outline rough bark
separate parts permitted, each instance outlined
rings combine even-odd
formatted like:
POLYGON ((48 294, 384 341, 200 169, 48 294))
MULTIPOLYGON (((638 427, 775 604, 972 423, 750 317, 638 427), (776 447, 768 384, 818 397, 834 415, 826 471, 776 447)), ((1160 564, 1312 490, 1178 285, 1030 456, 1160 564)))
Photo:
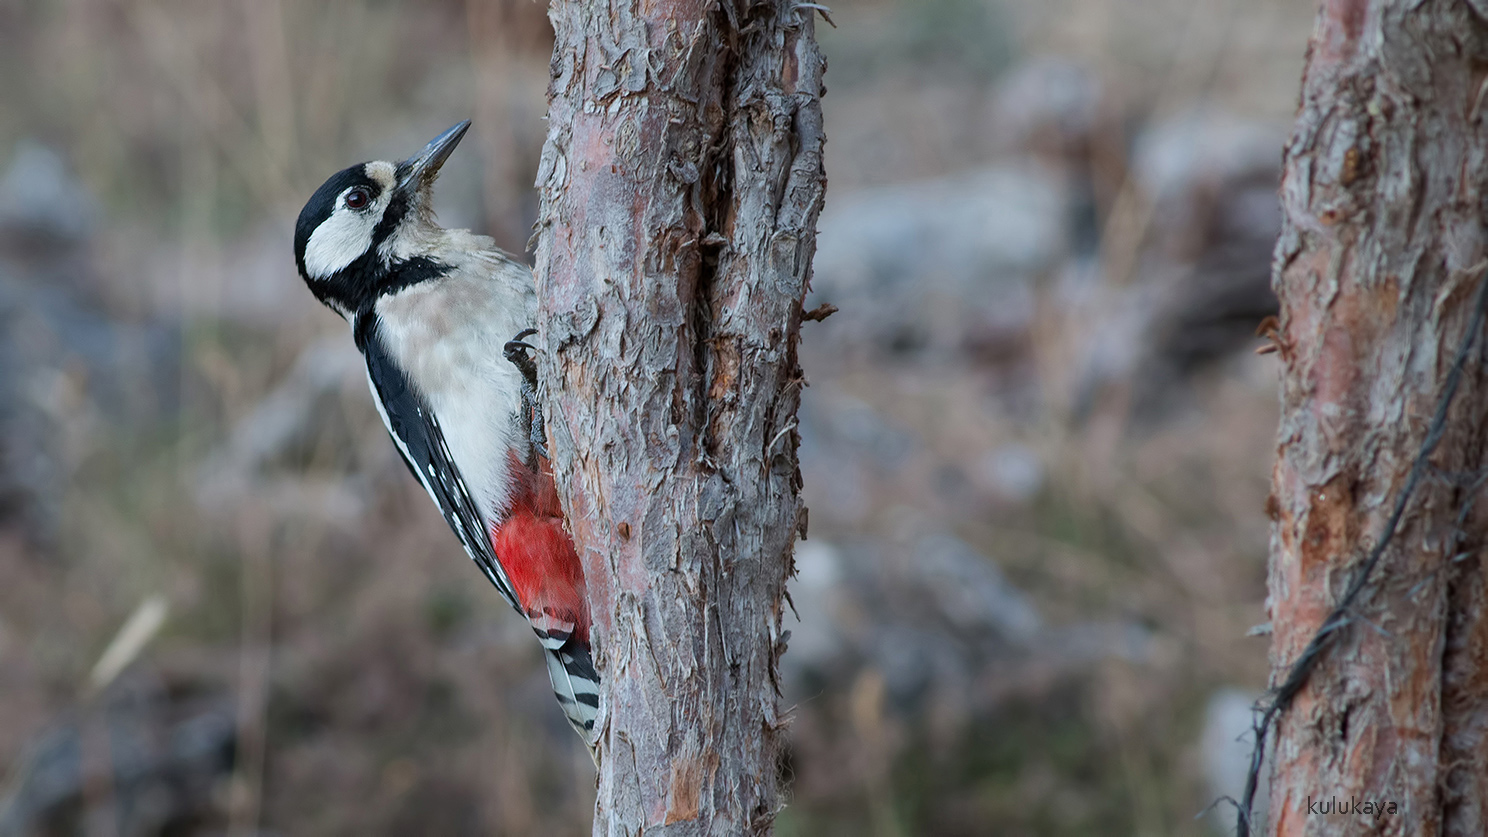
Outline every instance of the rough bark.
POLYGON ((812 11, 785 0, 619 0, 607 3, 554 1, 549 10, 555 33, 548 134, 538 178, 542 201, 537 238, 538 325, 551 457, 588 583, 596 661, 607 691, 598 727, 599 784, 594 834, 766 834, 780 803, 777 775, 782 726, 777 685, 783 597, 797 531, 804 531, 795 419, 801 385, 796 346, 824 186, 820 97, 824 64, 815 44, 812 11))
MULTIPOLYGON (((1365 555, 1378 541, 1424 439, 1470 317, 1486 258, 1483 179, 1488 171, 1488 29, 1481 0, 1323 0, 1316 22, 1294 134, 1286 150, 1282 197, 1286 224, 1276 252, 1275 285, 1283 307, 1277 341, 1284 364, 1279 448, 1268 511, 1273 519, 1269 606, 1273 625, 1273 682, 1279 682, 1336 604, 1365 555)), ((1488 405, 1479 351, 1473 351, 1428 469, 1344 628, 1276 728, 1270 827, 1278 834, 1488 834, 1488 614, 1481 513, 1471 507, 1483 471, 1488 405), (1333 798, 1386 805, 1380 817, 1308 808, 1333 798)))

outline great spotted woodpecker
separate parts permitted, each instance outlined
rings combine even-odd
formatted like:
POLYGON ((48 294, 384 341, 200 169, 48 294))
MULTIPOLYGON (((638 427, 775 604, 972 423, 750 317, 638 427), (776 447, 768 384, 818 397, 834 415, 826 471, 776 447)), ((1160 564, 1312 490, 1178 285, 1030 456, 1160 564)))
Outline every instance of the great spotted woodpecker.
POLYGON ((543 445, 534 365, 522 338, 531 333, 536 295, 531 270, 494 246, 493 239, 437 225, 431 205, 432 187, 440 168, 470 126, 468 120, 452 127, 407 161, 358 163, 333 175, 315 192, 298 217, 294 245, 298 270, 316 298, 347 320, 365 361, 375 403, 395 445, 473 559, 503 598, 528 619, 543 647, 554 692, 570 723, 592 747, 600 680, 591 659, 584 576, 564 520, 543 445))

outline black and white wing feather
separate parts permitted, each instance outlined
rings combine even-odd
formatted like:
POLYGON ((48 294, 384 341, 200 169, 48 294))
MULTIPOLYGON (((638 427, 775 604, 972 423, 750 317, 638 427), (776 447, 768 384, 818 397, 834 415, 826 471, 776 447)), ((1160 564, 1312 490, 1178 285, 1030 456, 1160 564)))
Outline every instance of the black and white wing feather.
POLYGON ((410 470, 428 492, 469 555, 511 606, 521 612, 521 608, 510 581, 494 553, 484 519, 451 455, 437 417, 410 384, 406 375, 390 356, 377 333, 377 315, 369 312, 359 317, 354 326, 355 340, 366 360, 369 379, 381 417, 410 470))

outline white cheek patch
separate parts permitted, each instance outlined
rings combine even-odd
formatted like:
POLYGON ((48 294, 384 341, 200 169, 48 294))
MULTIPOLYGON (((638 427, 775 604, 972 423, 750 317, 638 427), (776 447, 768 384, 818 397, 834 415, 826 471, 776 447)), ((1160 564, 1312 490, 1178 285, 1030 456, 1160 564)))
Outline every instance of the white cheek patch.
POLYGON ((314 279, 327 279, 346 267, 366 252, 371 245, 376 218, 338 206, 331 216, 319 225, 310 236, 305 249, 304 262, 307 275, 314 279))

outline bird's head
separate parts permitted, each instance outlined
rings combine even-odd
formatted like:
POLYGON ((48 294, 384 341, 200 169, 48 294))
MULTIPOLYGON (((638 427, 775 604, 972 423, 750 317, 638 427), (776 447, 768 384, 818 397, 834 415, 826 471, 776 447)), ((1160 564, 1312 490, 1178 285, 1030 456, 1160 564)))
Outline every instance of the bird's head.
POLYGON ((431 205, 432 186, 441 167, 469 128, 468 120, 455 125, 427 144, 420 152, 402 162, 374 161, 351 166, 333 175, 313 194, 299 215, 295 233, 295 256, 300 275, 319 299, 348 319, 372 304, 378 296, 439 274, 443 267, 426 251, 434 236, 439 233, 431 205))

